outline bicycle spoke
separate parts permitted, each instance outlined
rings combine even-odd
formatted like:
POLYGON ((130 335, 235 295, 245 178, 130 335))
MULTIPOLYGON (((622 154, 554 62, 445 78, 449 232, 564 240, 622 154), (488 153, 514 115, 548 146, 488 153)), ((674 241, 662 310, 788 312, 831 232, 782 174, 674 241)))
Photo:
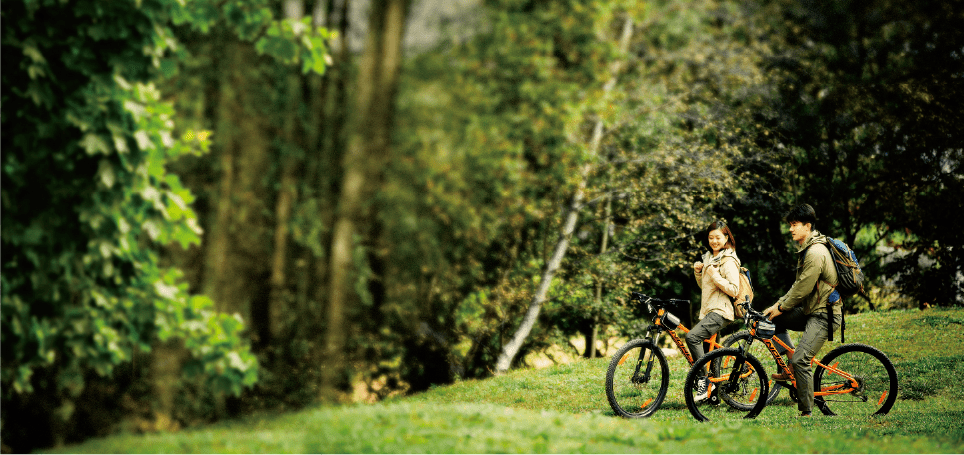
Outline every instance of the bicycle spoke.
MULTIPOLYGON (((760 360, 762 364, 768 368, 773 368, 773 372, 779 372, 779 368, 765 344, 761 341, 757 340, 751 344, 748 351, 751 355, 760 360)), ((752 336, 745 330, 733 334, 724 341, 723 345, 727 347, 745 347, 752 336)), ((769 391, 767 399, 768 404, 777 398, 783 388, 783 386, 770 380, 769 375, 764 370, 758 373, 766 379, 769 391)), ((724 365, 725 369, 730 365, 724 365)))
POLYGON ((622 347, 614 356, 607 372, 606 385, 607 397, 614 412, 618 415, 626 417, 647 417, 656 411, 661 404, 668 388, 668 365, 662 353, 650 342, 643 340, 634 340, 622 347))
POLYGON ((830 414, 849 416, 856 416, 888 413, 896 398, 897 380, 896 371, 886 355, 867 345, 851 344, 839 347, 830 352, 821 363, 832 367, 816 368, 814 376, 815 389, 822 394, 830 414))
POLYGON ((714 351, 700 359, 691 369, 684 384, 684 396, 691 414, 700 421, 755 417, 764 407, 770 383, 761 375, 762 367, 757 359, 751 356, 745 356, 737 349, 730 348, 714 351), (707 385, 706 389, 699 383, 705 378, 707 385), (709 364, 709 374, 703 373, 709 364))

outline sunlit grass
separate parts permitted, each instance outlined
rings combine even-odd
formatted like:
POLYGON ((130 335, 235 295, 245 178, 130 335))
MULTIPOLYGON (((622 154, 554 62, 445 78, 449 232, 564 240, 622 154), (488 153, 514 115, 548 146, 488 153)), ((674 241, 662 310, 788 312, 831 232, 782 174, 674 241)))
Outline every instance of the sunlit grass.
POLYGON ((964 356, 956 350, 960 342, 964 310, 931 310, 865 314, 848 317, 847 341, 874 345, 892 357, 900 375, 901 395, 890 414, 877 418, 796 417, 796 407, 784 393, 755 420, 697 423, 687 411, 679 387, 687 368, 680 356, 670 357, 671 389, 661 409, 652 418, 631 420, 614 417, 605 397, 604 380, 608 359, 580 360, 570 364, 535 370, 521 370, 490 379, 464 381, 416 395, 374 405, 324 407, 278 415, 260 415, 181 432, 146 435, 122 435, 90 441, 81 445, 61 448, 62 452, 131 453, 285 453, 298 452, 359 453, 582 453, 964 453, 964 398, 957 392, 956 381, 964 372, 964 356))

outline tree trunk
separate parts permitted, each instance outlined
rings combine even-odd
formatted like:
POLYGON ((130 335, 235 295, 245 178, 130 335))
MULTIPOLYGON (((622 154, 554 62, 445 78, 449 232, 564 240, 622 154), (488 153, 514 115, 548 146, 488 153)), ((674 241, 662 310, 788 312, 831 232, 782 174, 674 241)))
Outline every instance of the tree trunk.
POLYGON ((581 181, 572 198, 564 216, 564 223, 552 255, 543 270, 538 287, 520 326, 509 341, 504 346, 497 360, 496 369, 497 374, 505 373, 509 369, 514 358, 534 326, 546 297, 553 278, 566 254, 571 237, 575 230, 584 197, 585 177, 588 173, 589 165, 584 165, 581 174, 581 181))
POLYGON ((180 427, 175 419, 176 411, 176 398, 179 392, 183 373, 182 368, 188 353, 182 341, 177 339, 173 339, 163 342, 157 342, 153 348, 150 357, 151 361, 150 372, 152 383, 154 420, 152 426, 154 431, 177 431, 180 427))
POLYGON ((410 0, 375 0, 372 5, 369 33, 360 67, 354 112, 359 113, 353 120, 347 151, 343 159, 343 177, 330 253, 328 313, 325 341, 326 366, 323 370, 322 399, 334 398, 346 365, 344 349, 348 333, 345 316, 354 288, 354 273, 353 254, 360 225, 370 218, 365 214, 365 200, 371 193, 371 182, 379 180, 378 176, 389 153, 390 136, 401 58, 403 32, 410 0))
MULTIPOLYGON (((554 277, 567 251, 571 237, 574 232, 583 203, 588 177, 594 161, 590 159, 581 169, 578 184, 563 217, 564 221, 552 255, 543 270, 538 287, 520 326, 508 343, 504 345, 496 363, 496 374, 502 374, 508 371, 512 363, 535 324, 554 277)), ((601 143, 603 127, 602 121, 598 120, 595 125, 589 146, 590 157, 596 157, 601 143)), ((619 48, 625 53, 628 48, 633 26, 632 20, 627 18, 624 23, 619 48)), ((604 86, 604 96, 609 94, 615 85, 617 77, 624 62, 620 61, 613 65, 611 78, 604 86)))
MULTIPOLYGON (((206 251, 203 293, 212 298, 216 310, 223 313, 241 315, 248 328, 248 333, 255 347, 262 345, 262 340, 267 338, 267 304, 269 296, 269 267, 262 258, 268 257, 269 222, 264 215, 266 208, 262 195, 266 193, 262 171, 268 167, 269 159, 268 152, 269 144, 261 116, 255 114, 260 104, 259 75, 253 68, 258 60, 251 44, 241 43, 232 37, 226 38, 219 64, 222 71, 214 114, 215 128, 212 154, 220 159, 220 179, 214 207, 215 215, 205 236, 206 251)), ((223 416, 227 414, 225 397, 218 397, 214 405, 214 415, 223 416)))
MULTIPOLYGON (((606 195, 605 211, 602 228, 602 234, 600 250, 600 255, 606 254, 608 247, 612 201, 610 197, 606 195)), ((590 323, 591 327, 590 335, 586 339, 586 348, 585 357, 591 358, 595 358, 597 352, 596 345, 598 333, 598 316, 594 316, 590 323)), ((600 278, 596 283, 595 290, 595 298, 597 307, 601 306, 603 286, 603 282, 600 278)))
POLYGON ((256 111, 261 100, 256 89, 260 83, 257 74, 250 69, 257 58, 252 47, 248 44, 229 40, 225 46, 224 59, 220 67, 224 69, 215 115, 216 121, 213 149, 221 164, 219 188, 216 204, 216 217, 209 230, 207 264, 204 291, 214 299, 219 311, 249 316, 252 295, 258 294, 251 280, 260 277, 267 278, 267 268, 259 258, 267 257, 268 220, 265 214, 265 203, 261 195, 266 193, 263 171, 269 167, 269 141, 262 118, 256 111))
POLYGON ((287 274, 286 275, 289 225, 292 207, 297 199, 296 164, 296 158, 289 156, 283 156, 279 192, 276 202, 275 213, 275 225, 270 283, 269 322, 271 340, 277 340, 286 331, 288 317, 291 313, 288 303, 289 299, 286 292, 287 274))
MULTIPOLYGON (((324 325, 323 302, 327 300, 328 268, 328 255, 322 251, 330 246, 331 227, 334 219, 334 207, 336 202, 338 173, 333 171, 338 166, 343 148, 339 144, 343 141, 345 113, 352 111, 345 101, 345 73, 350 64, 345 37, 349 35, 346 0, 317 0, 312 13, 314 25, 339 32, 329 43, 334 64, 327 68, 324 75, 309 75, 307 83, 302 87, 306 91, 303 97, 310 103, 305 140, 305 148, 308 153, 305 160, 305 199, 312 199, 316 204, 315 222, 321 227, 318 237, 306 241, 312 245, 303 250, 299 260, 297 292, 297 314, 303 319, 297 328, 300 337, 316 337, 320 327, 324 325)), ((322 363, 321 350, 312 350, 312 355, 317 363, 322 363)))
MULTIPOLYGON (((271 341, 279 339, 286 329, 288 316, 292 313, 286 291, 288 236, 291 211, 297 197, 297 181, 296 177, 297 159, 290 151, 281 151, 281 177, 275 207, 275 225, 271 266, 269 309, 269 324, 271 341)), ((300 143, 297 125, 301 124, 297 114, 302 92, 302 77, 294 71, 288 77, 288 93, 287 98, 289 106, 285 123, 284 139, 290 147, 300 143)), ((285 0, 284 13, 286 18, 297 20, 304 16, 304 0, 285 0)))
MULTIPOLYGON (((220 75, 221 81, 217 96, 216 115, 214 135, 216 143, 219 147, 214 149, 212 155, 217 157, 219 164, 219 179, 216 200, 212 203, 215 213, 212 221, 205 231, 204 243, 206 247, 202 292, 213 300, 216 309, 220 312, 224 312, 228 309, 222 292, 224 288, 223 280, 227 275, 230 226, 231 221, 232 195, 234 191, 235 175, 234 138, 230 131, 231 119, 224 119, 225 113, 237 110, 236 99, 222 88, 232 84, 230 74, 225 72, 220 75)), ((233 63, 230 51, 226 51, 222 57, 227 63, 233 63)), ((226 63, 221 67, 228 68, 226 63)), ((232 46, 227 43, 225 47, 232 46)))

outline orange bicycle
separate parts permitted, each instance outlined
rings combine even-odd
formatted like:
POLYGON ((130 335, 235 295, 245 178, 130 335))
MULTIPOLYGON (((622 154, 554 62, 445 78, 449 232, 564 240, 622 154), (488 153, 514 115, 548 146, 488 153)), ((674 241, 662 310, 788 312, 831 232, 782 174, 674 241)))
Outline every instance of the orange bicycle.
MULTIPOLYGON (((684 304, 689 306, 690 300, 672 299, 663 300, 632 292, 631 300, 645 306, 647 313, 651 314, 653 324, 648 327, 644 337, 631 340, 621 347, 613 356, 608 367, 606 378, 606 391, 609 404, 617 415, 629 418, 649 417, 658 410, 667 394, 669 379, 669 367, 665 356, 659 346, 662 335, 667 333, 686 360, 692 365, 694 361, 692 355, 677 330, 684 334, 690 330, 681 324, 679 318, 667 311, 668 307, 684 304)), ((718 403, 728 398, 713 391, 705 396, 706 401, 718 403)), ((709 347, 708 352, 727 346, 717 343, 717 334, 707 340, 709 347)), ((744 403, 726 402, 732 406, 744 403)))
MULTIPOLYGON (((813 358, 814 405, 826 415, 841 415, 854 416, 887 414, 895 403, 898 391, 898 377, 895 367, 885 354, 872 346, 856 343, 850 343, 836 347, 819 360, 813 358)), ((775 383, 788 389, 792 399, 796 400, 796 383, 791 369, 778 351, 777 345, 782 346, 791 357, 794 351, 778 338, 774 337, 775 325, 762 314, 744 305, 747 310, 744 318, 750 337, 744 337, 737 346, 720 349, 706 355, 694 364, 684 383, 684 394, 689 411, 697 420, 705 421, 726 416, 719 409, 705 404, 690 390, 704 370, 709 372, 709 381, 726 393, 751 395, 750 390, 760 385, 758 378, 769 378, 761 364, 750 351, 755 340, 760 340, 772 357, 779 371, 789 375, 790 380, 775 383)), ((749 417, 755 417, 768 402, 760 395, 756 395, 756 402, 749 417)))

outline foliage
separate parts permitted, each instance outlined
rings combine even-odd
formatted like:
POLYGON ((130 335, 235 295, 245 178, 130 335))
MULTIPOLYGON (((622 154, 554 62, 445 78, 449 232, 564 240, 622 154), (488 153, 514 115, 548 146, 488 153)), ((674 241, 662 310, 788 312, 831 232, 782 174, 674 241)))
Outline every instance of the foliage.
POLYGON ((734 119, 742 103, 758 102, 759 95, 750 88, 759 79, 753 45, 745 43, 742 21, 729 5, 696 1, 684 9, 671 2, 649 2, 646 7, 646 18, 637 25, 638 38, 634 40, 630 68, 619 86, 622 109, 607 132, 604 160, 597 168, 590 191, 597 202, 592 215, 598 226, 585 226, 575 245, 568 274, 591 277, 590 282, 602 286, 606 298, 592 302, 593 309, 584 321, 598 321, 604 328, 629 310, 618 306, 632 290, 670 297, 698 296, 689 265, 705 251, 704 228, 718 216, 711 208, 723 192, 739 185, 728 168, 745 143, 734 131, 741 127, 734 119), (601 254, 600 240, 610 216, 612 221, 608 252, 601 254))
MULTIPOLYGON (((811 202, 821 216, 818 229, 853 244, 874 283, 869 299, 847 301, 851 311, 926 303, 950 304, 961 294, 961 238, 952 231, 962 202, 960 122, 960 8, 954 0, 920 4, 873 2, 569 1, 492 0, 483 2, 470 32, 405 61, 390 157, 365 209, 377 215, 361 233, 352 257, 358 272, 347 312, 344 393, 365 382, 368 400, 489 374, 505 337, 514 332, 559 232, 560 215, 575 187, 585 182, 588 202, 544 311, 520 355, 570 343, 575 335, 633 333, 644 320, 623 304, 628 290, 691 299, 699 294, 688 265, 705 249, 703 228, 714 218, 725 218, 738 236, 740 257, 751 270, 761 306, 776 299, 792 283, 794 259, 778 218, 791 202, 811 202), (617 33, 624 17, 635 19, 630 53, 618 52, 617 33), (589 143, 595 125, 604 127, 600 149, 589 143), (607 93, 615 62, 625 63, 607 93), (580 170, 587 162, 593 169, 584 182, 580 170)), ((3 79, 3 401, 58 422, 82 405, 78 391, 145 366, 130 366, 163 339, 184 338, 193 355, 186 371, 200 373, 187 399, 206 406, 213 393, 236 392, 256 378, 250 339, 259 365, 260 385, 245 389, 243 408, 300 405, 316 400, 324 318, 327 249, 343 176, 341 160, 356 64, 347 38, 335 50, 338 64, 328 69, 328 33, 306 16, 278 20, 279 0, 63 2, 31 0, 3 4, 3 79), (221 283, 207 270, 219 264, 214 237, 234 245, 221 283), (196 288, 251 322, 212 312, 213 303, 196 288), (290 213, 282 215, 283 195, 290 196, 290 213), (285 273, 274 282, 275 256, 285 273), (198 247, 200 225, 209 232, 198 247), (176 245, 157 258, 160 245, 176 245)), ((345 2, 315 2, 343 32, 356 31, 345 2)), ((929 400, 930 375, 922 374, 905 389, 906 398, 929 400)), ((503 383, 521 403, 535 382, 503 383)), ((954 358, 941 358, 927 365, 946 367, 954 358)))
MULTIPOLYGON (((474 377, 486 374, 497 356, 500 340, 513 331, 556 234, 561 204, 577 183, 578 166, 588 158, 585 121, 599 108, 589 102, 600 94, 608 76, 608 67, 617 57, 614 30, 621 9, 604 2, 560 2, 542 5, 492 2, 486 5, 486 30, 465 43, 414 60, 401 93, 399 130, 410 132, 400 136, 401 157, 393 163, 384 193, 387 228, 395 238, 415 240, 396 244, 392 256, 398 260, 391 270, 392 283, 420 283, 415 287, 399 286, 389 300, 399 303, 392 310, 400 312, 400 326, 410 325, 409 334, 425 334, 422 324, 448 341, 438 345, 438 337, 426 337, 414 343, 433 347, 409 350, 404 355, 416 357, 400 365, 423 365, 440 361, 450 363, 457 376, 474 377), (417 359, 420 352, 433 352, 431 358, 417 359)), ((443 371, 439 378, 420 378, 421 387, 450 380, 452 371, 443 371)))
MULTIPOLYGON (((598 160, 589 183, 590 202, 558 284, 552 292, 539 326, 522 351, 539 349, 583 331, 595 320, 608 320, 625 311, 615 304, 632 286, 659 286, 664 274, 677 274, 696 247, 691 236, 709 221, 706 211, 717 187, 726 184, 724 148, 700 143, 710 130, 692 126, 682 135, 676 122, 692 106, 684 103, 689 70, 666 68, 674 53, 659 47, 624 56, 615 50, 622 17, 633 16, 644 36, 639 45, 660 35, 659 23, 675 19, 687 25, 696 17, 664 5, 667 14, 644 12, 644 7, 590 2, 544 4, 489 2, 486 31, 461 46, 417 58, 409 71, 418 84, 403 92, 399 125, 403 150, 413 150, 413 160, 397 160, 385 193, 389 230, 412 241, 398 244, 394 253, 399 265, 394 271, 400 283, 422 283, 392 297, 401 313, 407 300, 422 299, 432 303, 428 314, 418 310, 400 319, 427 326, 440 337, 424 337, 420 344, 434 346, 400 356, 432 351, 432 362, 445 361, 455 368, 430 381, 445 381, 452 374, 463 377, 486 376, 504 338, 512 333, 527 304, 541 268, 556 237, 563 203, 578 182, 578 166, 588 159, 598 160), (604 125, 604 145, 595 158, 588 154, 592 129, 597 121, 604 125), (612 230, 614 250, 600 256, 601 231, 612 230), (603 100, 603 86, 616 75, 616 96, 603 100), (624 74, 612 75, 610 67, 621 60, 631 69, 624 74), (606 201, 610 199, 616 225, 605 220, 606 201), (592 289, 603 282, 606 290, 601 300, 594 299, 592 289), (407 182, 415 181, 418 187, 405 191, 407 182), (413 191, 422 198, 403 196, 413 191)), ((683 27, 675 36, 685 43, 694 30, 683 27)), ((400 365, 425 365, 429 359, 411 360, 400 365)), ((425 335, 424 327, 408 331, 425 335)))
MULTIPOLYGON (((613 417, 606 401, 602 378, 609 359, 582 360, 545 369, 524 369, 486 380, 468 380, 415 395, 378 404, 318 408, 283 414, 262 414, 183 432, 151 435, 117 435, 66 448, 72 453, 141 453, 306 452, 477 453, 486 452, 753 453, 774 451, 774 447, 792 447, 792 451, 827 453, 959 453, 964 447, 964 428, 961 423, 962 398, 948 386, 961 370, 937 369, 926 376, 924 388, 935 391, 919 401, 901 396, 890 415, 874 418, 832 418, 818 415, 806 420, 794 418, 796 406, 782 395, 756 419, 699 424, 690 417, 677 388, 683 374, 681 358, 671 358, 671 390, 662 409, 651 418, 636 421, 613 417)), ((859 314, 847 319, 854 340, 879 346, 895 361, 902 380, 912 373, 912 365, 934 363, 946 354, 939 347, 952 342, 956 332, 935 321, 951 321, 964 319, 961 309, 859 314), (935 340, 921 351, 919 339, 935 340)))
MULTIPOLYGON (((955 223, 946 217, 963 207, 964 172, 961 168, 962 150, 953 126, 962 122, 960 108, 964 95, 957 81, 963 67, 960 2, 913 4, 886 2, 839 2, 762 2, 749 18, 753 27, 750 36, 766 39, 765 67, 768 104, 744 118, 759 126, 746 134, 757 144, 733 170, 743 175, 762 174, 759 180, 748 180, 743 191, 721 200, 720 210, 745 224, 744 233, 757 239, 765 251, 783 254, 786 241, 777 229, 782 213, 790 203, 808 202, 818 211, 818 230, 851 243, 877 287, 894 286, 917 301, 948 305, 959 305, 964 283, 960 279, 960 237, 950 227, 955 223)), ((779 265, 765 281, 781 283, 773 273, 792 265, 774 258, 768 261, 779 265)), ((850 302, 853 309, 888 303, 876 299, 850 302)), ((775 295, 788 285, 766 288, 775 295)))
MULTIPOLYGON (((96 2, 14 1, 3 4, 3 151, 3 232, 2 319, 4 442, 20 450, 49 442, 46 438, 64 438, 64 432, 43 433, 50 425, 61 428, 72 418, 75 402, 84 390, 89 375, 106 378, 160 341, 182 338, 191 356, 184 373, 205 378, 211 392, 237 394, 257 380, 257 362, 241 337, 243 323, 238 316, 215 313, 208 297, 189 294, 178 270, 161 267, 156 250, 162 245, 176 243, 183 247, 200 242, 201 231, 191 206, 194 197, 166 167, 181 156, 207 152, 209 131, 187 131, 175 138, 173 110, 151 81, 163 64, 165 54, 176 46, 168 26, 173 22, 189 22, 200 28, 216 18, 214 3, 190 2, 190 8, 178 1, 96 2), (40 407, 48 410, 49 423, 9 419, 20 411, 40 407)), ((264 51, 278 51, 270 41, 274 36, 298 35, 305 68, 319 70, 324 66, 322 35, 298 31, 304 28, 272 22, 263 2, 251 13, 235 2, 224 13, 250 36, 266 27, 264 51)))
MULTIPOLYGON (((702 251, 702 230, 712 218, 727 218, 741 240, 740 256, 753 272, 761 303, 774 299, 791 283, 793 260, 777 219, 801 181, 798 162, 809 150, 777 139, 778 124, 796 117, 780 109, 780 56, 801 46, 790 41, 792 4, 691 1, 685 9, 673 2, 628 3, 487 1, 475 33, 413 57, 403 71, 393 155, 371 207, 378 217, 354 258, 361 271, 350 316, 350 356, 357 360, 347 376, 366 382, 377 397, 458 379, 487 376, 504 337, 514 329, 556 235, 560 209, 577 181, 577 167, 588 160, 588 138, 597 119, 605 125, 604 142, 589 182, 590 203, 540 322, 524 351, 538 350, 590 331, 592 324, 621 326, 630 310, 620 304, 630 288, 665 296, 694 297, 698 294, 687 265, 702 251), (615 53, 615 27, 625 11, 637 19, 631 55, 615 53), (628 62, 610 101, 600 96, 614 61, 628 62), (601 253, 602 231, 609 231, 607 253, 601 253), (364 263, 375 256, 387 259, 384 264, 364 263), (384 297, 372 297, 375 287, 384 289, 384 297)), ((337 77, 303 85, 319 101, 289 104, 290 83, 272 82, 271 103, 244 107, 270 119, 269 132, 286 131, 295 117, 299 127, 326 140, 274 139, 266 180, 276 179, 284 156, 296 156, 304 166, 291 231, 299 249, 288 262, 300 275, 287 281, 285 291, 298 302, 291 338, 278 339, 264 349, 311 365, 311 334, 324 327, 322 302, 310 291, 312 278, 325 279, 324 268, 314 264, 327 255, 325 240, 341 176, 337 170, 339 140, 338 111, 337 77)), ((211 62, 208 85, 194 87, 187 76, 179 99, 195 113, 210 109, 189 104, 222 80, 216 62, 211 62)), ((264 82, 286 80, 283 72, 259 59, 244 69, 264 82)), ((287 397, 311 395, 311 381, 292 380, 280 390, 257 392, 287 397)), ((192 47, 198 60, 223 52, 225 41, 193 39, 192 47)), ((194 188, 211 188, 209 164, 184 169, 194 188)), ((353 61, 336 69, 349 80, 353 61)), ((267 206, 276 194, 271 185, 260 206, 267 206)), ((251 223, 235 227, 242 232, 265 228, 251 223)), ((264 276, 253 273, 240 281, 259 282, 264 276)), ((810 56, 791 54, 805 63, 810 56)))

